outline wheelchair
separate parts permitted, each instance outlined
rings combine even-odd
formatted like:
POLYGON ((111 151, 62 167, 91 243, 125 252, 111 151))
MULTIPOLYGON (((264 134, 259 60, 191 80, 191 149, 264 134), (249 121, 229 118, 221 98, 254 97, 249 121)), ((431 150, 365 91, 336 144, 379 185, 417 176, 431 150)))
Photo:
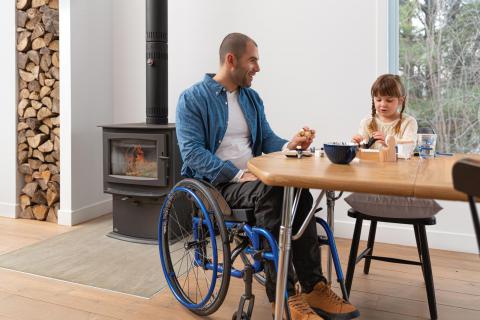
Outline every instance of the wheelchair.
MULTIPOLYGON (((226 297, 231 277, 243 279, 246 288, 240 299, 239 306, 232 316, 233 320, 251 320, 255 298, 252 292, 253 278, 264 286, 265 280, 263 269, 265 260, 272 261, 278 270, 278 247, 274 236, 266 230, 255 226, 254 210, 249 208, 231 209, 216 188, 206 182, 193 179, 184 179, 177 183, 166 197, 160 212, 158 228, 159 252, 162 269, 167 283, 175 298, 190 311, 201 316, 207 316, 217 311, 226 297)), ((346 293, 343 276, 333 236, 328 224, 322 218, 314 217, 327 233, 327 239, 319 237, 320 244, 329 244, 337 275, 344 298, 348 300, 346 293)), ((290 318, 287 306, 286 315, 290 318)))

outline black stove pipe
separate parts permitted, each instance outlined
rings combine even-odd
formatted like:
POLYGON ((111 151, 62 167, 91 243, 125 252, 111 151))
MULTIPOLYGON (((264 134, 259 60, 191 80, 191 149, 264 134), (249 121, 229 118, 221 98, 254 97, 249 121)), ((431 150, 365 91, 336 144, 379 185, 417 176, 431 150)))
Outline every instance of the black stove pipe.
POLYGON ((168 124, 168 13, 167 0, 146 0, 146 95, 146 124, 168 124))

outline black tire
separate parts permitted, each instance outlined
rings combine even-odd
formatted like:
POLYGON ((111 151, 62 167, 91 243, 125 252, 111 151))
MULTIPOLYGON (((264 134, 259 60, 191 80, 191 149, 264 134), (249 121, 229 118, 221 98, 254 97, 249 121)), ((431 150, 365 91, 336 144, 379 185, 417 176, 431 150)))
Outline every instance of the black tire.
POLYGON ((203 316, 210 315, 220 307, 224 300, 228 290, 231 270, 230 251, 226 227, 223 220, 223 215, 210 191, 211 186, 199 181, 191 179, 184 179, 175 186, 167 197, 160 213, 159 230, 159 246, 160 258, 165 277, 170 288, 177 300, 194 313, 203 316), (198 227, 194 227, 194 220, 198 227), (223 272, 217 268, 223 268, 223 272))

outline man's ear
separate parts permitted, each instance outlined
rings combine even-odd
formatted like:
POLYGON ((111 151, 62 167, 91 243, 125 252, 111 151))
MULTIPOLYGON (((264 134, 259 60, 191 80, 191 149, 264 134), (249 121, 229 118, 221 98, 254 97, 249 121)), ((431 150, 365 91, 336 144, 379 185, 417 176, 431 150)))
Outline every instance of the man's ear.
POLYGON ((236 58, 233 53, 227 53, 225 59, 226 64, 229 66, 235 66, 236 64, 236 58))

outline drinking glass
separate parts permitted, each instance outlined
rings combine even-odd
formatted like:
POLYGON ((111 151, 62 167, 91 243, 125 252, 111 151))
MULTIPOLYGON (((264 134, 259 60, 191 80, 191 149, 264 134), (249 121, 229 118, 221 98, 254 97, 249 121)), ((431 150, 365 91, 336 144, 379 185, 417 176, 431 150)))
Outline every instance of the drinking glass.
POLYGON ((418 134, 418 143, 419 156, 424 159, 431 158, 435 157, 435 152, 437 135, 435 134, 418 134))

